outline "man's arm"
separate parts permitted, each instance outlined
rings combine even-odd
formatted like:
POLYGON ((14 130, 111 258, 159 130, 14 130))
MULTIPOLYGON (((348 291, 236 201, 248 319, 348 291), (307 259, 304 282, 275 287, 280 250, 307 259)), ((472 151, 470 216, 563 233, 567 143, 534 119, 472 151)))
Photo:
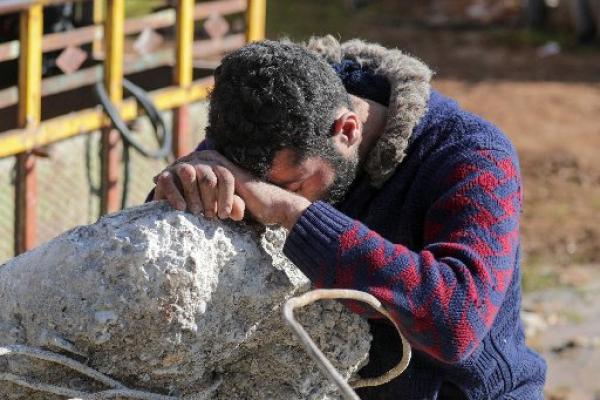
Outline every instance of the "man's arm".
MULTIPOLYGON (((378 298, 398 322, 413 345, 441 361, 451 363, 464 359, 478 346, 493 322, 509 285, 515 264, 518 244, 518 225, 521 197, 520 178, 515 154, 502 151, 474 151, 457 161, 437 167, 439 194, 426 214, 423 250, 415 252, 403 245, 388 241, 361 223, 349 218, 328 204, 321 202, 314 203, 306 210, 292 229, 283 251, 311 280, 317 287, 358 289, 370 293, 378 298)), ((350 304, 355 312, 366 311, 359 304, 350 304)))
POLYGON ((175 208, 182 211, 187 209, 196 214, 203 213, 206 218, 218 217, 222 219, 230 218, 237 221, 243 219, 246 208, 258 222, 265 224, 278 224, 290 229, 311 203, 305 198, 275 185, 257 179, 246 171, 240 168, 214 150, 200 150, 187 155, 168 167, 155 178, 156 184, 153 199, 158 200, 165 200, 175 208))

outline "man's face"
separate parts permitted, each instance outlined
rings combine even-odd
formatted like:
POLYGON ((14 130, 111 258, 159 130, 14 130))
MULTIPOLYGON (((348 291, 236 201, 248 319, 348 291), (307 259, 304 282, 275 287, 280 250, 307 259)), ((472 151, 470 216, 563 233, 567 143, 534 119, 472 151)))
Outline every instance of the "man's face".
POLYGON ((300 161, 292 149, 285 149, 278 152, 275 157, 271 168, 268 173, 268 179, 271 183, 296 193, 312 201, 322 200, 333 204, 342 200, 356 176, 358 167, 358 157, 346 158, 336 151, 335 147, 329 143, 322 155, 308 157, 300 161))

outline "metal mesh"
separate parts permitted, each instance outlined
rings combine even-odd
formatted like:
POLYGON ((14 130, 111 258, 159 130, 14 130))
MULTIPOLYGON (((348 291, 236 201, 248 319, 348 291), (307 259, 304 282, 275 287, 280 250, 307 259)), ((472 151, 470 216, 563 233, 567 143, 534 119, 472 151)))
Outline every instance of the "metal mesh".
POLYGON ((15 157, 0 159, 0 265, 13 255, 14 241, 14 169, 15 157))
MULTIPOLYGON (((130 151, 131 163, 130 161, 131 174, 130 191, 127 204, 127 207, 138 205, 144 202, 148 193, 153 186, 152 178, 159 172, 166 167, 167 162, 163 160, 157 160, 146 158, 132 148, 130 151)), ((135 132, 137 132, 138 140, 147 147, 156 148, 157 146, 156 140, 153 135, 149 133, 153 129, 148 119, 144 117, 139 119, 135 125, 135 132)), ((171 119, 166 117, 166 123, 170 125, 171 119)))
MULTIPOLYGON (((37 159, 37 183, 38 189, 37 212, 37 243, 40 244, 75 226, 90 223, 97 217, 98 209, 96 195, 92 193, 88 176, 88 168, 86 164, 86 144, 91 144, 93 148, 92 154, 97 154, 100 133, 94 133, 90 135, 82 135, 69 140, 54 144, 50 150, 50 157, 37 159)), ((92 163, 90 172, 95 172, 99 165, 98 161, 92 163)), ((98 174, 89 174, 93 176, 98 174)))

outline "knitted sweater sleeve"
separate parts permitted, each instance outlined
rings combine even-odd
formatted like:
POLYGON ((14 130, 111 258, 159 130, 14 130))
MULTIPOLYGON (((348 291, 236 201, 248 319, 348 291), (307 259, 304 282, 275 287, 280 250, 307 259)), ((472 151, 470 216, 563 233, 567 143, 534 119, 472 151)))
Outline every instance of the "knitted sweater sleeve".
MULTIPOLYGON (((510 282, 517 258, 518 239, 518 225, 521 203, 521 186, 517 159, 513 152, 493 150, 473 150, 464 157, 453 157, 454 161, 437 169, 435 191, 425 216, 423 248, 413 251, 402 244, 390 242, 363 224, 348 217, 326 203, 314 202, 303 214, 291 231, 285 245, 284 252, 311 280, 316 287, 357 289, 370 293, 380 300, 398 323, 413 346, 446 363, 456 363, 468 357, 479 345, 493 323, 510 282)), ((359 314, 367 311, 361 305, 350 303, 350 308, 359 314)))

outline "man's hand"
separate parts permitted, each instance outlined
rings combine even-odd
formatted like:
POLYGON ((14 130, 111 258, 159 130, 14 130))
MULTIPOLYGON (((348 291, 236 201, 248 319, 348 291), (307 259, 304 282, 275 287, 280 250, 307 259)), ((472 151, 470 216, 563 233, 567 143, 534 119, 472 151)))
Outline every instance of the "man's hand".
POLYGON ((311 204, 307 199, 279 187, 257 179, 228 160, 216 151, 206 150, 193 153, 179 160, 155 177, 155 200, 166 200, 175 208, 183 211, 187 208, 194 214, 204 213, 206 217, 230 218, 234 220, 242 220, 246 208, 262 224, 279 224, 291 229, 304 210, 311 204))
POLYGON ((190 154, 178 160, 154 178, 156 186, 154 200, 167 200, 174 208, 183 211, 187 208, 191 212, 197 215, 203 213, 207 217, 211 218, 217 216, 222 219, 229 218, 240 221, 244 216, 245 204, 241 198, 234 194, 234 178, 230 171, 218 162, 213 161, 209 154, 213 151, 199 151, 190 154))

